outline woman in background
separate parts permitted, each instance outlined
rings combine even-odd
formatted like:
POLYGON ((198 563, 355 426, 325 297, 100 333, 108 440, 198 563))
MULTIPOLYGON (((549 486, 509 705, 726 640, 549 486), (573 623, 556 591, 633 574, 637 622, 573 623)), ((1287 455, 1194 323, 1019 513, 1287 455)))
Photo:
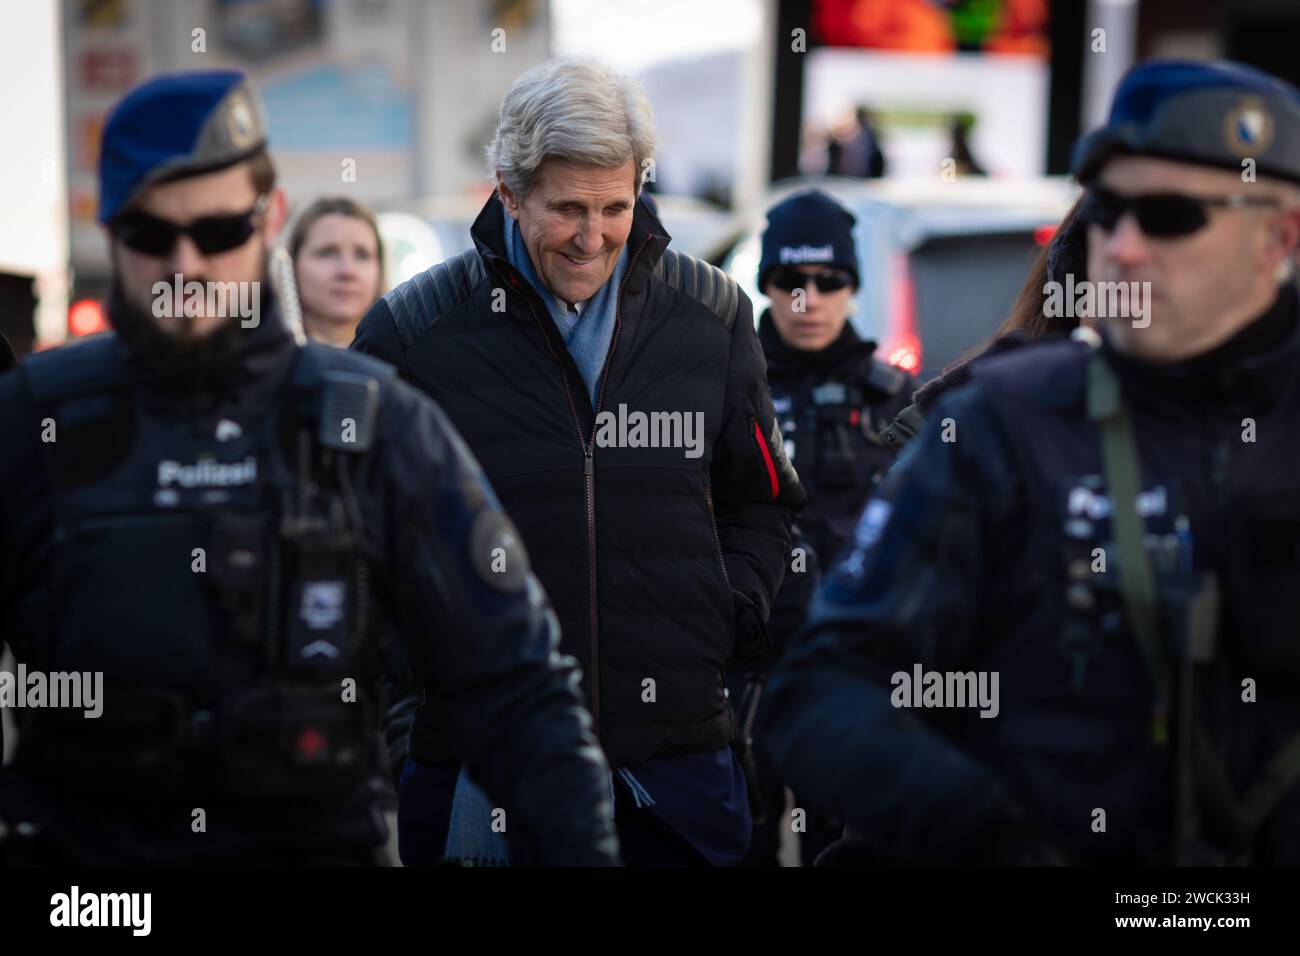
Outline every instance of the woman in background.
POLYGON ((323 197, 313 202, 299 214, 290 236, 287 249, 293 263, 304 332, 311 339, 342 348, 350 344, 361 319, 384 290, 383 250, 375 215, 369 208, 346 197, 323 197))

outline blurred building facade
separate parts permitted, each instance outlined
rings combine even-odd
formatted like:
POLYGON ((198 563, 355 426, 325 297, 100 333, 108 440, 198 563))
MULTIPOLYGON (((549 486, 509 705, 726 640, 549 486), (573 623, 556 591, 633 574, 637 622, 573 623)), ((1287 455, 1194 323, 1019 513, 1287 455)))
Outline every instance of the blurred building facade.
MULTIPOLYGON (((0 238, 0 285, 6 333, 18 343, 61 340, 74 318, 78 333, 99 327, 94 302, 107 288, 107 245, 95 220, 98 141, 107 109, 130 87, 156 72, 237 66, 251 73, 267 101, 272 146, 291 205, 324 193, 342 193, 384 209, 403 209, 431 197, 453 197, 467 208, 487 194, 482 155, 505 89, 522 71, 556 53, 591 54, 644 79, 662 131, 657 190, 698 196, 743 210, 762 203, 769 183, 806 169, 809 151, 825 156, 825 142, 810 146, 809 131, 819 123, 833 133, 834 109, 894 104, 881 133, 886 155, 905 160, 945 148, 935 137, 965 116, 974 154, 993 176, 1063 172, 1078 131, 1097 122, 1118 78, 1133 60, 1149 56, 1234 57, 1300 82, 1300 4, 1293 0, 795 0, 628 0, 39 0, 6 12, 6 35, 0 39, 0 76, 11 91, 4 119, 27 134, 0 159, 0 211, 8 228, 0 238), (1108 34, 1105 53, 1093 49, 1098 27, 1108 34), (923 81, 926 69, 938 69, 939 80, 923 81)), ((886 174, 905 170, 908 162, 894 162, 886 174)))
POLYGON ((158 72, 237 67, 248 72, 260 88, 267 110, 272 151, 291 206, 322 193, 342 193, 376 206, 417 196, 486 190, 482 147, 495 122, 501 98, 512 78, 549 55, 550 35, 547 0, 63 0, 63 17, 71 252, 78 294, 92 292, 108 273, 106 243, 95 224, 98 142, 106 110, 129 88, 158 72))

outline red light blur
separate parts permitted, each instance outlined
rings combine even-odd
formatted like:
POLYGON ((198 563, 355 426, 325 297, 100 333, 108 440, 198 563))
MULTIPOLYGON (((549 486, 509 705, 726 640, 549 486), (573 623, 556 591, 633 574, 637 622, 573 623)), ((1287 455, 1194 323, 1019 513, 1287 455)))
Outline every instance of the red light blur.
POLYGON ((1050 224, 1037 227, 1034 231, 1034 240, 1037 245, 1042 246, 1049 244, 1059 228, 1057 224, 1050 224))
POLYGON ((882 351, 889 363, 911 374, 917 373, 922 365, 922 350, 916 326, 915 305, 915 294, 905 253, 895 253, 891 258, 889 274, 890 292, 890 305, 882 351))
POLYGON ((913 338, 912 343, 893 349, 888 356, 889 363, 911 374, 916 374, 922 365, 918 346, 913 338))
POLYGON ((92 299, 83 299, 72 304, 69 309, 68 327, 70 335, 76 337, 87 336, 108 330, 101 303, 92 299))

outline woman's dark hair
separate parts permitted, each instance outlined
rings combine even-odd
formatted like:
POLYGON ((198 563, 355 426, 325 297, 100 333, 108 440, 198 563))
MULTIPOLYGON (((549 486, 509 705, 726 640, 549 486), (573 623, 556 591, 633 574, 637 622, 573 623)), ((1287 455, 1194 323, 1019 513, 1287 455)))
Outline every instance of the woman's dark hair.
POLYGON ((359 219, 367 223, 374 233, 380 274, 381 290, 384 282, 384 256, 383 245, 375 214, 370 208, 349 198, 337 196, 319 198, 303 209, 296 219, 286 247, 296 267, 299 253, 313 225, 324 216, 334 214, 359 219))
POLYGON ((1009 314, 994 334, 995 339, 1015 332, 1032 339, 1058 334, 1068 334, 1079 324, 1076 316, 1047 316, 1044 306, 1047 297, 1043 289, 1048 281, 1064 284, 1066 274, 1074 274, 1077 282, 1086 279, 1086 228, 1076 217, 1080 204, 1077 200, 1064 217, 1052 239, 1036 258, 1009 314))

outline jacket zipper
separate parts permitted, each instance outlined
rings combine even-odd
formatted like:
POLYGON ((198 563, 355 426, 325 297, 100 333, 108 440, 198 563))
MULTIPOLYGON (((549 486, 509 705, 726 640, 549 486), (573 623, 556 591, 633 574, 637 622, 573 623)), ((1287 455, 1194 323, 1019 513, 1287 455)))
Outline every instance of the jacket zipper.
POLYGON ((710 525, 717 559, 721 568, 724 580, 730 590, 730 581, 723 557, 720 541, 720 537, 717 528, 712 499, 710 483, 706 480, 704 489, 709 516, 710 525))
POLYGON ((584 484, 587 520, 588 546, 589 639, 590 643, 593 730, 596 737, 600 738, 600 694, 598 633, 596 549, 594 468, 594 442, 584 448, 584 484))
POLYGON ((562 361, 556 353, 531 301, 525 293, 524 299, 553 359, 560 365, 566 396, 584 458, 583 474, 587 521, 589 614, 591 671, 588 676, 591 686, 593 734, 600 739, 600 692, 599 669, 595 506, 594 451, 596 428, 595 421, 601 411, 608 373, 621 331, 621 302, 626 278, 633 270, 638 257, 653 236, 648 234, 630 259, 616 294, 615 328, 602 370, 590 437, 584 438, 568 378, 562 361))

